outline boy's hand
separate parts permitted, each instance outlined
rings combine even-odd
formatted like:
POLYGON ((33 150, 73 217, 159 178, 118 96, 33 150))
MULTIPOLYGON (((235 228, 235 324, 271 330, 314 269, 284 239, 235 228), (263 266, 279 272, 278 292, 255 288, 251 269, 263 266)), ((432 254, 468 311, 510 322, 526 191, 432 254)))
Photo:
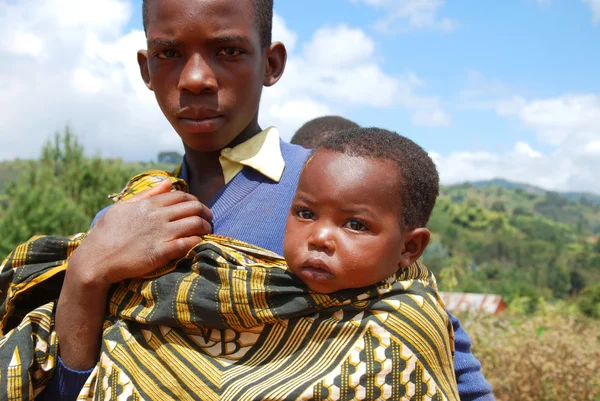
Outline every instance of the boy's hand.
POLYGON ((169 261, 183 257, 190 249, 201 241, 200 235, 211 233, 212 212, 192 195, 179 191, 171 192, 172 183, 168 180, 163 180, 160 184, 125 201, 117 203, 101 218, 71 257, 71 264, 75 271, 70 271, 85 282, 106 286, 128 278, 139 277, 167 264, 169 261))
POLYGON ((201 240, 200 235, 210 233, 212 213, 193 196, 182 192, 170 192, 172 185, 168 179, 155 187, 117 204, 110 208, 71 256, 56 310, 56 330, 60 345, 60 356, 64 364, 72 369, 85 370, 95 365, 98 359, 106 302, 110 285, 128 278, 138 277, 165 265, 172 260, 182 257, 201 240))

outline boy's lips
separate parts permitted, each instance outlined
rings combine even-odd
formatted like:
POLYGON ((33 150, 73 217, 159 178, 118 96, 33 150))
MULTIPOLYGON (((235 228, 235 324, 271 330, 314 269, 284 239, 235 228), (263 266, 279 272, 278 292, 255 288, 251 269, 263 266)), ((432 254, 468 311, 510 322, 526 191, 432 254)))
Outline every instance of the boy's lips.
POLYGON ((208 133, 217 130, 225 121, 224 116, 212 111, 191 111, 191 110, 177 115, 181 126, 187 131, 193 133, 208 133))
POLYGON ((177 117, 181 119, 198 120, 203 120, 210 119, 218 117, 222 117, 222 114, 217 110, 205 107, 186 107, 176 113, 177 117))

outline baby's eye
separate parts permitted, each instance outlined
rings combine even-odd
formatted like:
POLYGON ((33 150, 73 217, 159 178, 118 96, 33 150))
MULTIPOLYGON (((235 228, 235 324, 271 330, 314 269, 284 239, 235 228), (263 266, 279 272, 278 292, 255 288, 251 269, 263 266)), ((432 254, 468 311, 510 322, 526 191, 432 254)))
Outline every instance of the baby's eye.
POLYGON ((157 53, 157 57, 164 60, 178 57, 178 53, 176 50, 168 49, 157 53))
POLYGON ((301 219, 307 220, 311 220, 314 218, 314 214, 310 210, 303 207, 297 207, 295 211, 296 216, 300 218, 301 219))
POLYGON ((226 47, 228 48, 224 48, 219 51, 219 55, 227 56, 231 57, 240 55, 241 53, 241 51, 239 49, 231 47, 226 47))
POLYGON ((345 227, 353 231, 359 231, 357 232, 367 231, 368 227, 365 223, 361 221, 356 219, 352 219, 345 223, 344 227, 345 227))

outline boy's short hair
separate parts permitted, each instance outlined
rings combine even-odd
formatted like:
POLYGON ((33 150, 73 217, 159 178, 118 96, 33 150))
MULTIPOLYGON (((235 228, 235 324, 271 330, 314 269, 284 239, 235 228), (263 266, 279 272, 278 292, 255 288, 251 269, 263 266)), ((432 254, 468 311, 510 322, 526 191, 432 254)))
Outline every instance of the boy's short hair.
MULTIPOLYGON (((255 13, 256 22, 259 28, 260 41, 263 49, 271 45, 272 39, 273 4, 273 0, 251 0, 255 13)), ((143 0, 142 5, 143 25, 145 33, 147 34, 149 6, 149 4, 152 0, 143 0)))
POLYGON ((439 176, 435 164, 427 152, 413 141, 394 132, 378 128, 354 128, 339 132, 324 139, 315 149, 314 154, 320 150, 328 150, 345 154, 350 156, 390 160, 397 165, 400 176, 400 217, 400 224, 405 229, 412 229, 420 227, 425 227, 430 217, 439 193, 439 176))
POLYGON ((290 141, 292 144, 296 144, 308 149, 313 149, 326 137, 334 133, 347 129, 360 127, 359 125, 349 120, 339 116, 324 116, 309 121, 299 128, 290 141))

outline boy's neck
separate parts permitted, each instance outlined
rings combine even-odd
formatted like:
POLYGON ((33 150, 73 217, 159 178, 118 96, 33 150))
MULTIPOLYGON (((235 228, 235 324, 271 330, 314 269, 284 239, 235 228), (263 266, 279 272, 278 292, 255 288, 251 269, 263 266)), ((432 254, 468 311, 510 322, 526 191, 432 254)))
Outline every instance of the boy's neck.
MULTIPOLYGON (((219 161, 220 151, 212 152, 206 152, 196 151, 189 148, 184 143, 188 173, 189 187, 190 193, 197 197, 203 204, 208 204, 225 185, 223 171, 219 161)), ((255 120, 235 138, 227 147, 233 147, 250 139, 262 131, 262 130, 255 120)))

